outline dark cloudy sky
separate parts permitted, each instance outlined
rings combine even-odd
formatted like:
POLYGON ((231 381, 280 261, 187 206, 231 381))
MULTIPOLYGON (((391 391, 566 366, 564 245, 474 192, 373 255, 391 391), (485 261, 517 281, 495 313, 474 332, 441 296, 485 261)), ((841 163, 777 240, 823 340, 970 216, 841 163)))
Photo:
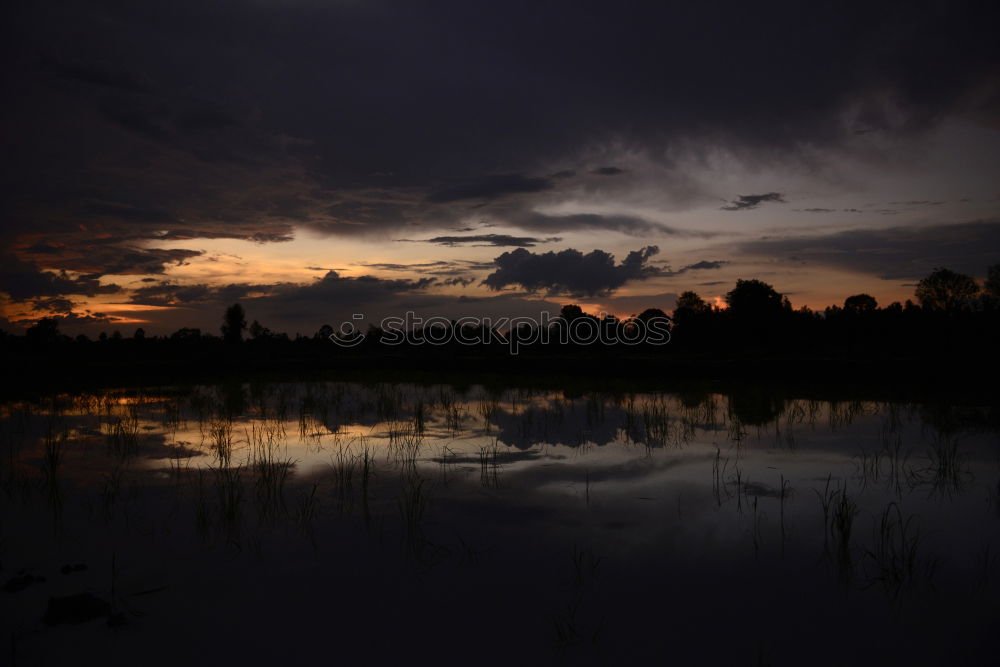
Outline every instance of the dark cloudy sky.
POLYGON ((411 308, 433 315, 525 315, 571 302, 624 315, 655 305, 669 310, 677 293, 691 288, 709 299, 721 297, 739 277, 766 279, 798 305, 821 307, 865 290, 884 303, 911 297, 914 282, 939 265, 979 276, 1000 259, 1000 45, 996 2, 471 2, 264 0, 140 2, 36 2, 7 2, 3 10, 3 196, 0 211, 0 328, 15 330, 43 315, 60 315, 64 331, 216 329, 222 307, 239 299, 252 317, 276 330, 309 332, 358 311, 373 319, 411 308))

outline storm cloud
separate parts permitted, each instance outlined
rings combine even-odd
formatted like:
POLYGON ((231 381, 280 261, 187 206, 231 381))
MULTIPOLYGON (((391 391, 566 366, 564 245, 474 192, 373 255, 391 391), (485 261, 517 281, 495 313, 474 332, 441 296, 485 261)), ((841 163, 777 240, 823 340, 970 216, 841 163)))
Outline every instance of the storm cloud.
POLYGON ((592 230, 607 231, 614 231, 634 236, 652 232, 656 232, 668 235, 697 236, 710 236, 712 233, 678 229, 636 216, 628 215, 582 214, 551 215, 533 211, 523 211, 509 217, 510 223, 522 229, 541 232, 563 232, 592 230))
POLYGON ((703 260, 683 267, 677 273, 681 273, 694 270, 711 270, 718 269, 730 262, 723 260, 703 260))
MULTIPOLYGON (((623 166, 585 166, 577 157, 583 149, 612 143, 659 150, 708 138, 717 143, 781 150, 840 143, 865 132, 927 124, 951 112, 996 112, 996 98, 977 94, 992 82, 1000 49, 991 31, 997 17, 992 5, 956 2, 946 12, 933 2, 842 3, 820 7, 783 2, 765 7, 700 5, 680 12, 668 4, 651 3, 627 9, 596 2, 471 5, 455 1, 425 7, 389 0, 368 3, 234 2, 207 10, 201 2, 181 0, 166 5, 123 3, 89 11, 70 1, 21 6, 14 14, 4 49, 11 84, 23 92, 1 111, 5 126, 24 128, 7 148, 18 210, 88 197, 111 202, 128 193, 132 208, 117 211, 118 216, 172 221, 196 206, 219 219, 253 209, 248 187, 270 179, 270 193, 258 186, 252 199, 295 204, 264 207, 278 215, 337 232, 401 220, 393 211, 334 208, 344 195, 377 188, 439 205, 547 193, 554 184, 537 165, 561 161, 560 176, 576 171, 622 176, 623 166), (82 126, 90 139, 61 141, 82 126), (90 174, 85 184, 76 178, 82 168, 90 174)), ((739 198, 729 205, 738 211, 754 204, 739 198)))
POLYGON ((658 275, 660 270, 648 264, 648 259, 660 251, 656 246, 648 246, 641 250, 630 252, 620 264, 616 264, 614 256, 602 250, 596 249, 586 254, 574 249, 536 254, 522 248, 511 252, 507 252, 495 259, 498 269, 486 277, 483 283, 492 290, 500 290, 513 285, 518 285, 530 292, 545 291, 551 294, 564 294, 575 297, 608 295, 629 281, 642 280, 658 275))
POLYGON ((428 239, 422 239, 418 242, 429 243, 453 247, 461 245, 474 245, 504 247, 502 246, 532 247, 538 244, 562 241, 560 237, 537 238, 531 237, 517 237, 509 235, 492 234, 484 235, 454 236, 441 236, 428 239))
POLYGON ((1000 244, 1000 220, 984 220, 964 223, 851 230, 822 235, 764 238, 740 244, 739 249, 744 254, 770 257, 793 262, 829 266, 877 276, 882 279, 909 280, 923 278, 936 268, 943 267, 976 276, 983 275, 989 265, 997 263, 1000 244))
POLYGON ((751 195, 741 195, 726 205, 721 207, 721 210, 730 211, 739 211, 753 209, 757 208, 762 203, 767 202, 786 203, 782 194, 775 192, 751 195))
POLYGON ((13 301, 18 302, 40 297, 55 297, 67 295, 77 295, 94 296, 100 294, 112 294, 121 292, 122 288, 114 284, 100 284, 100 275, 83 275, 71 277, 64 271, 59 272, 42 270, 32 262, 24 261, 9 253, 2 253, 0 257, 0 292, 6 293, 13 301))

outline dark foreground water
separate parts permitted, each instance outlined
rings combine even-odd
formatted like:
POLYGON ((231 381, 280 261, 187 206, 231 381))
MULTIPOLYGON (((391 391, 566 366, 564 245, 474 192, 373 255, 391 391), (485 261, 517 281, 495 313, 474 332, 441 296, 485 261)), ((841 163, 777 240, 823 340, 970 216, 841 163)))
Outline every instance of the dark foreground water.
POLYGON ((752 390, 738 395, 566 392, 327 382, 208 386, 68 395, 3 404, 1 416, 0 566, 4 660, 14 664, 360 664, 995 665, 1000 658, 996 627, 1000 609, 1000 446, 995 407, 879 402, 819 402, 752 390))

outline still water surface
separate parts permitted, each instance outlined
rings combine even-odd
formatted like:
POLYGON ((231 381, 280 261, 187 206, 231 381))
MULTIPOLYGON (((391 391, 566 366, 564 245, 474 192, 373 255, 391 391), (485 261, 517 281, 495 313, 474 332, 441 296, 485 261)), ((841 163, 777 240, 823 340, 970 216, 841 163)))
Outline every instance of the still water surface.
POLYGON ((996 408, 865 401, 818 401, 753 391, 737 394, 615 393, 332 382, 239 384, 75 394, 4 404, 0 416, 3 451, 3 581, 21 580, 0 598, 16 664, 53 664, 82 652, 112 665, 142 660, 169 665, 192 657, 301 663, 338 658, 358 665, 399 663, 479 664, 996 664, 1000 561, 1000 452, 996 408), (83 594, 107 604, 66 622, 50 622, 51 599, 83 594))

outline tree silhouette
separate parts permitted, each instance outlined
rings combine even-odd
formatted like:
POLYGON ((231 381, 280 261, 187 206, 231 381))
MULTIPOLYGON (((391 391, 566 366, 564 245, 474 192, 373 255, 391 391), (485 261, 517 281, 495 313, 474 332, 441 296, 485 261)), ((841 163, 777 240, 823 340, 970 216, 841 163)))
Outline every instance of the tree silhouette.
POLYGON ((922 307, 930 310, 943 311, 956 311, 968 307, 979 292, 979 287, 975 280, 969 276, 943 268, 938 268, 918 283, 915 294, 922 307))
POLYGON ((247 327, 244 310, 240 304, 236 303, 231 306, 225 311, 224 322, 221 328, 224 340, 228 343, 241 343, 243 332, 247 327))
POLYGON ((575 304, 569 304, 562 306, 559 317, 569 322, 585 315, 585 314, 580 306, 575 304))
POLYGON ((59 337, 58 324, 56 319, 52 318, 41 318, 37 323, 26 330, 26 336, 28 340, 37 343, 49 343, 53 342, 59 337))
POLYGON ((172 333, 169 340, 181 342, 195 342, 201 339, 202 337, 200 329, 194 328, 184 327, 172 333))
POLYGON ((320 341, 325 341, 330 340, 331 337, 335 332, 334 328, 328 324, 323 324, 319 329, 314 335, 314 339, 320 341))
POLYGON ((685 291, 679 297, 673 313, 673 321, 679 324, 689 324, 696 321, 700 317, 711 312, 711 306, 695 292, 691 291, 685 291))
POLYGON ((254 320, 250 326, 248 331, 252 340, 256 340, 269 339, 274 337, 273 332, 269 329, 260 324, 257 320, 254 320))
POLYGON ((843 307, 846 312, 860 313, 875 312, 878 307, 877 300, 870 295, 863 293, 850 296, 846 298, 843 307))
POLYGON ((697 314, 711 311, 711 306, 699 295, 693 291, 685 291, 679 297, 674 311, 676 316, 679 312, 697 314))
POLYGON ((638 315, 637 315, 635 319, 642 322, 647 322, 655 318, 667 318, 666 312, 658 308, 647 308, 638 315))
POLYGON ((786 309, 787 300, 769 284, 756 279, 746 280, 738 279, 735 288, 725 295, 730 311, 736 317, 747 316, 755 317, 762 316, 775 315, 786 309))

